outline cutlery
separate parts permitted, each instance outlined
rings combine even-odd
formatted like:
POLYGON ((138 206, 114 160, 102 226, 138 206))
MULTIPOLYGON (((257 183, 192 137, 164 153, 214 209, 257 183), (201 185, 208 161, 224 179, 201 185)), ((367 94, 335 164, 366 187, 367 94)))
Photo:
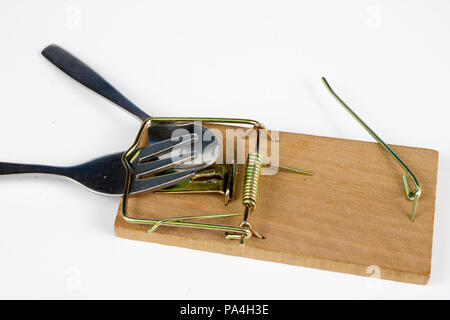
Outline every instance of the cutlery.
MULTIPOLYGON (((218 155, 219 142, 217 138, 209 129, 194 123, 159 123, 150 127, 148 131, 149 145, 141 148, 142 158, 133 167, 136 174, 131 193, 155 190, 172 185, 192 177, 196 171, 203 169, 214 163, 218 155), (201 143, 201 149, 193 145, 197 142, 201 143), (179 156, 174 156, 170 151, 177 151, 179 156), (181 132, 188 133, 189 139, 184 135, 180 136, 181 132), (161 172, 169 169, 173 169, 171 173, 161 172), (205 135, 211 139, 198 139, 205 135), (190 151, 200 149, 200 153, 190 151)), ((76 181, 93 191, 98 193, 112 195, 123 195, 125 180, 125 172, 122 161, 122 152, 104 156, 79 165, 65 167, 43 165, 11 163, 0 162, 0 175, 32 173, 37 174, 50 174, 64 176, 76 181)), ((151 117, 129 100, 97 73, 84 63, 62 48, 54 44, 47 47, 42 51, 42 55, 70 77, 92 90, 143 121, 151 117)))

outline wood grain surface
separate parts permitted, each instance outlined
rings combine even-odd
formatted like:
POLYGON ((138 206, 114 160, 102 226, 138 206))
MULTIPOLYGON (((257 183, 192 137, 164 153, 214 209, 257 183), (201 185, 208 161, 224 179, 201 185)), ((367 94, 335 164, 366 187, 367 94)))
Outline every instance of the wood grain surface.
MULTIPOLYGON (((401 146, 391 146, 413 171, 420 182, 423 189, 415 223, 409 220, 412 202, 407 200, 401 178, 403 171, 395 161, 376 143, 281 132, 279 136, 280 164, 311 170, 316 174, 310 177, 280 170, 277 174, 261 176, 259 197, 256 210, 249 219, 255 229, 264 235, 267 239, 250 238, 243 247, 237 241, 225 240, 223 232, 167 227, 162 226, 152 234, 144 233, 148 226, 128 223, 123 220, 120 207, 115 223, 115 233, 119 237, 264 260, 367 276, 371 276, 374 268, 379 268, 381 278, 425 285, 430 277, 438 158, 438 153, 434 150, 401 146)), ((163 194, 149 193, 133 196, 129 199, 129 215, 135 217, 164 218, 188 215, 242 211, 241 198, 243 165, 238 169, 236 199, 225 208, 222 196, 211 194, 163 194)), ((241 221, 240 217, 206 221, 236 225, 241 221)), ((222 131, 226 126, 214 126, 222 131)))

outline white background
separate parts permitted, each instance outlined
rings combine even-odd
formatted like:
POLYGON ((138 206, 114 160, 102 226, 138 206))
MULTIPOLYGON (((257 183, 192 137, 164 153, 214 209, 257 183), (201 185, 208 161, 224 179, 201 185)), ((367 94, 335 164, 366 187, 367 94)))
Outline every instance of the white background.
POLYGON ((50 43, 59 44, 90 65, 151 116, 210 116, 255 118, 273 129, 319 135, 372 141, 370 136, 332 99, 319 79, 323 74, 348 103, 389 143, 430 148, 440 151, 431 279, 427 287, 386 281, 373 284, 368 278, 121 239, 114 237, 113 226, 119 199, 100 196, 64 179, 51 177, 13 176, 0 178, 0 298, 289 298, 450 298, 449 223, 449 148, 450 2, 444 1, 96 1, 10 1, 0 3, 0 161, 72 165, 109 153, 125 150, 132 142, 140 125, 134 118, 77 84, 43 58, 39 52, 50 43))

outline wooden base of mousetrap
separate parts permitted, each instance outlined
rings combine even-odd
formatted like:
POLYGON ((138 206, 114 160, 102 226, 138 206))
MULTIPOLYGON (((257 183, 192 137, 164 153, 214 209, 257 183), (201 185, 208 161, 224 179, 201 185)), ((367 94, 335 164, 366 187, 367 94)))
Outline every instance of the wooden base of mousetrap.
MULTIPOLYGON (((401 176, 403 171, 381 146, 375 143, 280 132, 280 164, 314 171, 314 176, 305 176, 281 170, 276 175, 260 177, 260 191, 256 211, 250 215, 249 221, 266 239, 250 238, 243 247, 239 245, 239 241, 225 240, 222 232, 160 226, 153 234, 144 232, 149 226, 128 223, 122 218, 120 207, 115 224, 115 233, 119 237, 270 261, 372 277, 374 270, 380 270, 380 278, 426 285, 430 276, 438 158, 438 153, 434 150, 401 146, 391 146, 408 165, 418 178, 423 191, 419 203, 415 223, 409 220, 412 204, 406 198, 401 176)), ((236 197, 227 207, 223 205, 223 196, 212 194, 166 194, 150 193, 132 196, 129 201, 129 215, 135 217, 160 218, 241 211, 243 165, 238 169, 236 197)), ((205 221, 210 223, 239 224, 241 217, 205 221)))

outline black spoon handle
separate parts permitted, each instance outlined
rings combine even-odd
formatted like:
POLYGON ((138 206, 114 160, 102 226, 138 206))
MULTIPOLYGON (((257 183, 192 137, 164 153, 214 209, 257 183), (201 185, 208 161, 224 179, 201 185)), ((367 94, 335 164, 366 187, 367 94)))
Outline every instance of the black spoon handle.
POLYGON ((35 173, 50 174, 69 176, 69 170, 64 167, 58 167, 42 165, 24 164, 12 163, 0 162, 0 175, 17 174, 35 173))
POLYGON ((124 109, 143 121, 149 118, 149 115, 142 110, 124 96, 97 73, 84 63, 62 48, 54 44, 47 46, 42 52, 41 54, 61 70, 75 80, 124 109))

